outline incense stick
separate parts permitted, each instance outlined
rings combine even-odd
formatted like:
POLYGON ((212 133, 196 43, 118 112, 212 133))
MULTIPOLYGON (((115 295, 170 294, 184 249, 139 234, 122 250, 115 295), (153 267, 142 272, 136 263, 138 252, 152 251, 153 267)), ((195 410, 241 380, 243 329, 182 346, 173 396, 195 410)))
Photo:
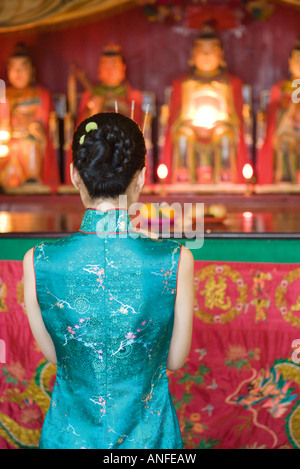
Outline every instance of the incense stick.
POLYGON ((134 119, 134 106, 135 102, 136 101, 132 100, 131 107, 131 116, 130 116, 133 121, 134 119))
POLYGON ((148 102, 146 109, 145 116, 144 116, 143 131, 142 129, 143 134, 144 134, 146 126, 147 119, 149 110, 149 104, 148 102))

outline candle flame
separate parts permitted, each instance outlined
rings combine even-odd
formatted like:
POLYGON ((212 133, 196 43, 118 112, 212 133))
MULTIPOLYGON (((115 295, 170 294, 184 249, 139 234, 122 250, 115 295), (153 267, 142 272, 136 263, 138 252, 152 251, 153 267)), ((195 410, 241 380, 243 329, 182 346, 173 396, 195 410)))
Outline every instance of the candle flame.
POLYGON ((244 165, 242 172, 245 179, 251 179, 251 178, 253 175, 253 169, 251 165, 247 163, 247 164, 244 165))
POLYGON ((157 169, 157 174, 160 179, 165 179, 167 177, 168 173, 168 169, 166 165, 164 164, 160 164, 157 169))
POLYGON ((6 157, 8 155, 9 151, 9 149, 7 145, 0 145, 0 158, 2 157, 6 157))
POLYGON ((7 130, 0 130, 0 141, 3 142, 7 142, 10 138, 10 132, 7 130))

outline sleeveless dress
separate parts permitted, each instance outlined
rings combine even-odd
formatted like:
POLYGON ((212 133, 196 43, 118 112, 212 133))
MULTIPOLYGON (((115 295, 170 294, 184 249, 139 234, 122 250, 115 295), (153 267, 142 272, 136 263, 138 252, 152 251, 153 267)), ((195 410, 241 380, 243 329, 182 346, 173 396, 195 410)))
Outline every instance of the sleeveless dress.
POLYGON ((182 449, 182 441, 177 416, 169 393, 166 364, 173 326, 177 281, 177 274, 181 250, 181 245, 173 239, 152 239, 134 231, 127 210, 109 210, 105 212, 94 209, 87 209, 78 232, 54 242, 42 242, 34 247, 34 261, 37 297, 45 325, 54 343, 57 357, 57 374, 50 405, 44 421, 39 448, 58 449, 86 448, 100 449, 182 449))

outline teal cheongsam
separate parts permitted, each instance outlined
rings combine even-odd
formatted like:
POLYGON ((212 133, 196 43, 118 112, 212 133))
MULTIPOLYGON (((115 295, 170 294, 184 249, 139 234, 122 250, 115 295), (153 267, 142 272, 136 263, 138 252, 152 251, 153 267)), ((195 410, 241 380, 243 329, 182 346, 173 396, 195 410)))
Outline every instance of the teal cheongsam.
POLYGON ((182 449, 182 441, 177 416, 170 396, 166 371, 166 365, 173 325, 177 282, 177 273, 181 249, 181 245, 173 239, 153 239, 137 233, 133 228, 127 210, 109 210, 105 212, 87 208, 79 231, 56 242, 43 242, 34 247, 34 260, 37 297, 45 325, 54 343, 57 357, 57 374, 50 406, 45 419, 40 442, 40 448, 144 449, 182 449))

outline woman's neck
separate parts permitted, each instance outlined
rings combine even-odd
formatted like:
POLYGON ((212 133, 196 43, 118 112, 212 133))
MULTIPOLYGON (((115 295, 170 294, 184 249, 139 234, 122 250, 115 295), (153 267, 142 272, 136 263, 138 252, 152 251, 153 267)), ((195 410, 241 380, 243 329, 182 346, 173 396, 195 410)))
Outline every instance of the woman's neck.
POLYGON ((91 200, 91 199, 84 204, 86 209, 88 208, 91 209, 95 209, 103 211, 106 211, 110 209, 119 209, 119 210, 123 209, 128 210, 128 209, 130 205, 130 201, 127 195, 120 195, 118 198, 114 199, 103 199, 91 200))

